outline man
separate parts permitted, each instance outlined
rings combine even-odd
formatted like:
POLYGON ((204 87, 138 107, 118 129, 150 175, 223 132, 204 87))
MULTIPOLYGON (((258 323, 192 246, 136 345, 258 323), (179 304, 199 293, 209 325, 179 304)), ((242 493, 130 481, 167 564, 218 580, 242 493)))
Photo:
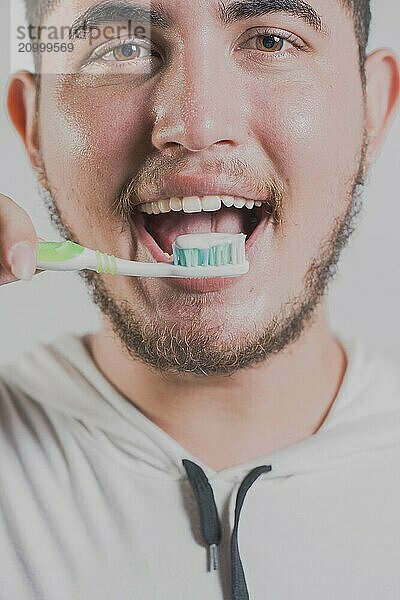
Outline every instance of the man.
MULTIPOLYGON (((399 65, 391 50, 378 50, 366 58, 370 13, 368 0, 191 0, 161 0, 157 3, 26 0, 29 23, 71 27, 74 52, 37 55, 37 75, 19 71, 10 79, 8 111, 34 166, 54 223, 66 238, 123 258, 153 262, 167 259, 173 239, 182 232, 246 232, 250 274, 234 280, 193 280, 141 279, 84 272, 84 277, 103 314, 103 330, 80 338, 70 334, 25 356, 1 370, 1 599, 252 599, 394 600, 400 598, 400 470, 400 386, 396 369, 346 340, 338 340, 328 328, 326 290, 342 250, 354 229, 363 181, 378 151, 400 95, 399 65), (142 26, 146 35, 105 35, 105 28, 128 23, 142 26), (156 214, 144 215, 139 208, 152 202, 156 214)), ((35 232, 27 214, 3 195, 0 214, 2 283, 31 278, 36 270, 35 232)))

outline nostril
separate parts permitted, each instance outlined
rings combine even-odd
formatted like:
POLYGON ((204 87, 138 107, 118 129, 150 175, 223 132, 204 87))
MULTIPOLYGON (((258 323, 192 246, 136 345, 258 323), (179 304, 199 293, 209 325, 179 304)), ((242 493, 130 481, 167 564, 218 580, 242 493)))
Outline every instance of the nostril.
POLYGON ((202 147, 197 147, 186 144, 179 143, 175 142, 169 142, 165 144, 164 148, 169 149, 169 148, 176 149, 176 147, 182 148, 187 151, 194 153, 201 152, 205 149, 202 145, 202 147))

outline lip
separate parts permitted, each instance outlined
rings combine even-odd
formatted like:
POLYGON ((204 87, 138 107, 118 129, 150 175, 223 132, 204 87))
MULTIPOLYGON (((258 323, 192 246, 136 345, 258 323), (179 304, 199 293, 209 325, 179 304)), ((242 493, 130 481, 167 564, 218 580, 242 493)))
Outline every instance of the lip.
MULTIPOLYGON (((218 292, 233 287, 251 275, 251 270, 254 259, 255 248, 257 240, 265 233, 267 229, 272 223, 270 216, 266 213, 260 221, 251 235, 246 241, 246 257, 250 264, 250 272, 240 277, 228 278, 206 278, 202 279, 170 278, 161 279, 169 286, 182 291, 203 293, 210 292, 218 292)), ((147 249, 156 262, 166 263, 169 262, 167 257, 147 230, 145 226, 145 218, 142 213, 135 211, 135 217, 132 223, 132 227, 137 231, 132 233, 147 249)))
POLYGON ((138 193, 138 205, 154 201, 164 200, 173 197, 196 196, 202 197, 213 195, 222 195, 233 196, 256 201, 267 202, 268 198, 255 193, 251 186, 247 186, 235 179, 224 176, 209 178, 193 173, 182 173, 173 177, 166 177, 161 185, 152 187, 138 193))

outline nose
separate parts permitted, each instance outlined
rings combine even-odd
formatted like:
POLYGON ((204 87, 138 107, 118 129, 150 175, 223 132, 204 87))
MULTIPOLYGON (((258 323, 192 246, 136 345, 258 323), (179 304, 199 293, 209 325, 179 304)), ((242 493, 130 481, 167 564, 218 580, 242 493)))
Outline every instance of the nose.
POLYGON ((234 69, 231 69, 222 51, 217 59, 205 48, 192 46, 190 50, 183 52, 173 60, 159 80, 154 102, 155 120, 152 136, 152 143, 157 149, 162 150, 171 147, 180 146, 191 152, 199 152, 216 145, 225 145, 233 147, 243 144, 247 136, 247 118, 246 103, 243 97, 239 78, 234 69))

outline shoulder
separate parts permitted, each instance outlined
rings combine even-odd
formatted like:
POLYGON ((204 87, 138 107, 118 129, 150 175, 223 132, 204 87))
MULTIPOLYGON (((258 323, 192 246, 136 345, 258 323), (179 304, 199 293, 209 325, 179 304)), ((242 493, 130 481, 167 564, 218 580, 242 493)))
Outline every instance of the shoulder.
POLYGON ((352 339, 341 337, 340 340, 347 356, 348 366, 344 383, 352 386, 354 393, 362 393, 364 396, 367 391, 374 393, 383 393, 391 398, 400 399, 400 366, 396 359, 358 341, 352 339))
POLYGON ((346 353, 347 359, 347 367, 345 375, 327 421, 327 427, 360 423, 365 419, 369 422, 374 422, 376 426, 378 422, 385 423, 384 428, 388 427, 391 422, 398 424, 400 417, 400 370, 394 360, 373 349, 369 348, 363 343, 340 336, 340 341, 346 353))
POLYGON ((55 439, 61 424, 65 425, 66 413, 56 409, 63 406, 60 398, 69 396, 74 381, 71 364, 69 364, 63 351, 67 347, 79 346, 80 338, 72 335, 60 337, 50 344, 37 343, 28 351, 20 355, 10 363, 0 366, 0 445, 9 444, 15 449, 19 447, 37 447, 50 442, 51 438, 55 439))
POLYGON ((30 398, 38 403, 43 405, 52 404, 56 405, 56 399, 71 384, 79 379, 80 371, 77 366, 84 366, 85 361, 89 360, 87 352, 84 348, 83 341, 84 336, 80 336, 73 334, 66 334, 48 343, 38 342, 26 352, 22 353, 9 363, 0 366, 1 393, 5 398, 19 400, 30 398))

